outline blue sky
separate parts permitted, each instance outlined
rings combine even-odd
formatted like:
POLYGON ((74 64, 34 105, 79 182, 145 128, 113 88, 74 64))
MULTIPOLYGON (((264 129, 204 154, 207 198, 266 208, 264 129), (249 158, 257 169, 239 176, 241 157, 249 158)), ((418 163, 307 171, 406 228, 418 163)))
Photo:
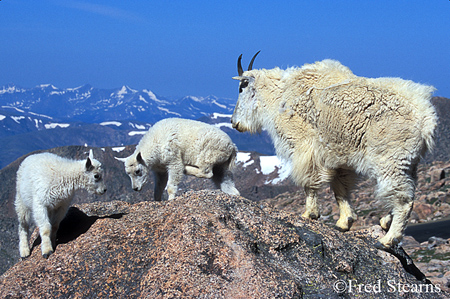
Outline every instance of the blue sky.
POLYGON ((230 78, 236 75, 236 59, 242 52, 244 68, 256 51, 261 50, 253 68, 265 68, 298 66, 327 58, 337 59, 358 75, 369 77, 399 77, 434 86, 438 89, 434 95, 450 97, 450 0, 368 1, 363 0, 271 1, 168 1, 132 1, 0 0, 0 85, 11 83, 26 87, 49 83, 61 88, 73 87, 88 84, 101 88, 114 88, 126 85, 136 89, 149 89, 162 96, 200 96, 215 95, 221 97, 238 98, 238 83, 230 78))

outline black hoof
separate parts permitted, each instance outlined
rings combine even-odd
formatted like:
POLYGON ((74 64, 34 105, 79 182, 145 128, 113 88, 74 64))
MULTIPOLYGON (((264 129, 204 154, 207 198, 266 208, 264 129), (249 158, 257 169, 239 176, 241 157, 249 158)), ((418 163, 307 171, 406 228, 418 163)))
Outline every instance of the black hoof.
POLYGON ((336 225, 334 225, 334 228, 339 231, 342 232, 346 232, 350 230, 348 229, 344 229, 336 225))
POLYGON ((53 252, 54 251, 49 251, 51 252, 41 255, 46 259, 50 258, 49 257, 53 252))
POLYGON ((315 220, 319 219, 320 215, 312 214, 310 214, 309 217, 310 219, 315 220))
POLYGON ((392 247, 387 247, 381 243, 382 242, 377 241, 374 246, 375 246, 375 248, 389 252, 392 251, 391 248, 392 247))

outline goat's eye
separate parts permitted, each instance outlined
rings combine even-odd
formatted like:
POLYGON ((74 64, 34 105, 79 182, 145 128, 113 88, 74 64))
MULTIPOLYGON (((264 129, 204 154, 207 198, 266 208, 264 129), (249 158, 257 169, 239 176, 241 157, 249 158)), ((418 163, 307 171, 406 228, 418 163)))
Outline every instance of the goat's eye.
POLYGON ((97 181, 99 181, 101 179, 101 175, 97 173, 94 175, 94 179, 97 181))
POLYGON ((136 175, 140 176, 142 172, 140 171, 142 170, 138 169, 135 171, 135 175, 136 175))
POLYGON ((246 88, 248 86, 249 82, 248 80, 242 80, 240 83, 239 89, 239 93, 241 93, 245 87, 246 88))

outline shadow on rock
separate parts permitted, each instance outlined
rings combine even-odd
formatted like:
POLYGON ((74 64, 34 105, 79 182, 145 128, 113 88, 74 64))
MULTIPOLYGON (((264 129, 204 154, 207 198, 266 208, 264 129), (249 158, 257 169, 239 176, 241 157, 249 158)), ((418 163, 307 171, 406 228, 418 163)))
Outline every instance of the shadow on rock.
MULTIPOLYGON (((75 207, 70 207, 65 217, 61 222, 57 233, 56 242, 56 247, 60 244, 65 244, 76 239, 83 234, 87 232, 92 225, 99 219, 111 218, 112 219, 119 219, 126 213, 118 213, 110 215, 102 216, 89 216, 79 209, 75 207)), ((41 239, 39 235, 33 243, 32 250, 41 243, 41 239)))

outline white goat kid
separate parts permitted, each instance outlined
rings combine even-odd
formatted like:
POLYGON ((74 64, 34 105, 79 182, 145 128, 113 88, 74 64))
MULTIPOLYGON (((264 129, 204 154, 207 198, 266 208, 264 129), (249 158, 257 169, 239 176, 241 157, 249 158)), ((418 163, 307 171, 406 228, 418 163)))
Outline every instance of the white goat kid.
POLYGON ((291 176, 295 183, 304 187, 307 195, 305 217, 314 219, 320 216, 316 192, 325 183, 330 183, 340 209, 340 217, 335 226, 344 231, 348 230, 357 217, 349 203, 349 194, 355 184, 357 173, 377 179, 377 193, 391 208, 391 214, 382 219, 381 224, 388 233, 378 241, 377 247, 389 248, 398 243, 402 237, 412 208, 417 177, 417 167, 420 157, 433 146, 433 139, 437 121, 436 113, 430 101, 434 88, 397 78, 381 78, 373 79, 356 76, 346 67, 334 60, 326 60, 298 68, 252 70, 253 58, 247 72, 242 70, 241 55, 238 60, 238 77, 232 78, 240 80, 239 97, 231 120, 234 128, 240 131, 256 132, 266 129, 273 140, 277 155, 291 162, 293 167, 291 176))
POLYGON ((39 229, 41 240, 41 250, 44 258, 48 258, 56 246, 56 234, 60 224, 67 212, 75 190, 85 188, 91 193, 104 194, 106 189, 103 179, 103 170, 100 162, 94 159, 92 150, 90 150, 89 157, 85 160, 78 161, 66 159, 50 153, 41 153, 28 156, 21 164, 17 173, 15 207, 19 222, 19 247, 20 255, 23 259, 31 254, 28 242, 28 232, 32 218, 39 229))
POLYGON ((237 149, 228 135, 218 128, 208 124, 197 121, 175 118, 170 118, 159 121, 146 133, 137 146, 134 153, 125 160, 125 171, 130 176, 133 190, 140 191, 148 178, 148 169, 153 172, 155 180, 154 199, 159 202, 167 185, 168 199, 172 200, 176 194, 178 185, 185 174, 203 178, 212 179, 215 185, 224 192, 233 195, 240 195, 234 184, 231 170, 235 162, 237 149))

